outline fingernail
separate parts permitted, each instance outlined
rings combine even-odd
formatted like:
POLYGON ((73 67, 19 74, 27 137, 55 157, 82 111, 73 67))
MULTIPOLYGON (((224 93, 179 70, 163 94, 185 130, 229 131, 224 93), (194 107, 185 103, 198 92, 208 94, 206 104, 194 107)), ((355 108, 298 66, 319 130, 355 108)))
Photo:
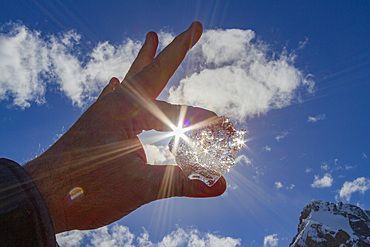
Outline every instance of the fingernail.
POLYGON ((202 193, 209 196, 218 196, 222 194, 223 194, 226 189, 226 182, 222 176, 217 182, 210 187, 206 185, 201 189, 202 193))
POLYGON ((114 77, 110 79, 109 83, 110 85, 114 85, 115 81, 115 78, 114 77))
POLYGON ((117 87, 115 86, 119 85, 120 82, 119 81, 117 78, 114 77, 110 79, 109 84, 113 87, 117 87))
POLYGON ((146 35, 145 42, 151 42, 153 39, 153 32, 148 32, 146 35))
POLYGON ((197 23, 198 22, 193 22, 188 29, 191 33, 191 47, 193 47, 197 41, 199 36, 199 30, 200 32, 199 28, 196 27, 197 23))

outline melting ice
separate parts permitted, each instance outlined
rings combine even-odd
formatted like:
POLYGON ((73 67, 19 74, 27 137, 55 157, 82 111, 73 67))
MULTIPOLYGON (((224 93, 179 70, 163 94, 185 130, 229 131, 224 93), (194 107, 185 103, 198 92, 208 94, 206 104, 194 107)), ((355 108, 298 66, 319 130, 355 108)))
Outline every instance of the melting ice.
POLYGON ((186 175, 191 179, 197 179, 202 181, 207 185, 211 187, 221 177, 224 172, 229 171, 230 167, 234 165, 236 156, 244 144, 244 136, 247 131, 241 130, 236 130, 233 125, 230 119, 226 117, 220 117, 220 121, 213 123, 208 126, 184 133, 188 138, 180 138, 176 148, 175 146, 175 137, 170 141, 169 146, 170 150, 175 155, 176 162, 186 175))

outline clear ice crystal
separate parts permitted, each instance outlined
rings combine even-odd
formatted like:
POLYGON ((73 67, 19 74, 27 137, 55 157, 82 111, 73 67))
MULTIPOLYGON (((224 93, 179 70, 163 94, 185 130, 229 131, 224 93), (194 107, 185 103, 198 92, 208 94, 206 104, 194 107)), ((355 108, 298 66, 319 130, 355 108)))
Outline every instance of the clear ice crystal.
POLYGON ((244 144, 244 136, 246 132, 245 130, 236 130, 233 125, 230 119, 226 117, 220 117, 219 121, 204 127, 187 132, 185 134, 187 138, 180 138, 176 147, 174 147, 175 143, 175 137, 170 141, 169 146, 170 150, 174 154, 177 164, 190 179, 195 179, 200 180, 210 187, 215 184, 220 177, 234 165, 236 156, 244 144))

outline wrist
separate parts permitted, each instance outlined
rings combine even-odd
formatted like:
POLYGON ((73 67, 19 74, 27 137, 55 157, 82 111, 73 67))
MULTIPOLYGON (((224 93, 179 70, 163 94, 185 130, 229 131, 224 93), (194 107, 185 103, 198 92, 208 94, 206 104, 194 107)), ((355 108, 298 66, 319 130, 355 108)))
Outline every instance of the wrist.
POLYGON ((49 211, 50 215, 54 228, 56 234, 67 230, 65 222, 63 214, 64 210, 64 203, 63 197, 60 196, 60 187, 58 178, 54 175, 53 168, 47 165, 54 161, 49 161, 41 156, 25 164, 23 167, 27 172, 29 174, 40 193, 44 200, 49 211))

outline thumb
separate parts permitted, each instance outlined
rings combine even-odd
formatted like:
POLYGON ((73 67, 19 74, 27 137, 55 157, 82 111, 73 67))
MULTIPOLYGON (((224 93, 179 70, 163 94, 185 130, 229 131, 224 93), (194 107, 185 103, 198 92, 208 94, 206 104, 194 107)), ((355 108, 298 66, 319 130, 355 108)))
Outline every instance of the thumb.
POLYGON ((227 184, 226 185, 226 180, 222 176, 212 187, 208 187, 206 184, 199 180, 190 180, 183 172, 178 166, 170 165, 150 165, 149 168, 153 171, 149 173, 152 174, 150 178, 152 184, 151 189, 152 187, 151 195, 156 199, 160 199, 178 196, 195 197, 213 197, 222 195, 225 192, 227 184))

